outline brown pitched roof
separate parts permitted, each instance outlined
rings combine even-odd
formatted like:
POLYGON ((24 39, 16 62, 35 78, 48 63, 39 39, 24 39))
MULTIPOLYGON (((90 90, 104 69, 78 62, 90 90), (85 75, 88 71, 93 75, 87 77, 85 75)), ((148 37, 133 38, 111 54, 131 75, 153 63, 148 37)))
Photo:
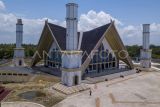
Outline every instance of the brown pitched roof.
POLYGON ((51 30, 59 45, 62 50, 65 50, 66 48, 66 28, 53 24, 49 23, 48 24, 51 30))
MULTIPOLYGON (((103 35, 106 30, 107 30, 111 23, 107 24, 102 26, 89 31, 84 32, 83 35, 82 41, 81 44, 81 49, 83 52, 86 51, 88 55, 89 55, 94 48, 95 46, 103 35)), ((82 58, 82 62, 84 62, 87 56, 85 56, 82 58)))
MULTIPOLYGON (((66 48, 66 28, 60 26, 50 23, 48 23, 49 26, 51 30, 59 45, 61 49, 61 50, 65 50, 66 48)), ((79 39, 80 33, 78 32, 77 31, 78 35, 78 39, 79 39)))
MULTIPOLYGON (((110 32, 106 30, 112 30, 113 32, 114 33, 110 33, 107 37, 105 33, 105 37, 111 46, 115 51, 115 49, 122 50, 122 49, 126 50, 123 44, 123 43, 120 38, 118 33, 114 27, 114 24, 110 23, 108 24, 107 24, 89 31, 84 32, 83 35, 81 45, 81 49, 82 51, 86 51, 88 55, 89 55, 94 48, 102 37, 106 31, 108 32, 110 32), (113 42, 117 42, 118 45, 117 45, 113 42), (113 37, 115 38, 113 41, 112 39, 113 37), (113 26, 112 28, 110 27, 111 25, 113 26), (111 41, 112 40, 112 43, 111 41)), ((66 49, 66 28, 53 24, 49 23, 46 23, 44 29, 50 29, 50 32, 47 31, 49 30, 43 30, 40 41, 39 42, 37 50, 41 52, 41 50, 46 49, 45 52, 49 51, 49 47, 51 46, 51 41, 52 43, 53 41, 57 41, 57 43, 62 51, 66 49), (47 39, 48 41, 46 41, 47 39), (52 34, 54 35, 51 35, 52 34), (44 44, 45 43, 47 44, 44 44)), ((121 59, 125 61, 132 69, 133 64, 130 59, 129 57, 125 59, 121 59)), ((35 56, 32 61, 31 67, 32 66, 34 66, 40 59, 37 58, 37 56, 35 56)), ((87 65, 84 62, 86 61, 87 57, 88 56, 83 56, 82 60, 82 64, 83 64, 87 65)), ((80 35, 79 31, 78 33, 78 37, 80 35)))
MULTIPOLYGON (((93 49, 106 30, 107 30, 110 25, 110 23, 102 26, 89 31, 84 32, 83 35, 82 41, 81 44, 81 49, 82 51, 86 51, 89 55, 90 53, 93 49)), ((66 28, 59 26, 54 24, 48 23, 49 27, 51 28, 52 32, 56 39, 61 49, 64 50, 66 49, 66 28)), ((82 62, 84 62, 87 56, 84 56, 82 60, 82 62)), ((79 33, 78 31, 78 35, 79 37, 79 33)))

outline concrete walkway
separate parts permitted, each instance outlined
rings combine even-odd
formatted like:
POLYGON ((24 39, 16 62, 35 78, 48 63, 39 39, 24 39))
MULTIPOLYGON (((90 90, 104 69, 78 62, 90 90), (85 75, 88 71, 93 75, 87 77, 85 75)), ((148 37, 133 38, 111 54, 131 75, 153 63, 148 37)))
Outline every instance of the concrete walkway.
POLYGON ((67 98, 58 104, 52 107, 159 107, 160 105, 160 82, 159 84, 160 78, 160 72, 140 72, 142 73, 131 75, 126 77, 113 80, 101 83, 99 83, 95 85, 90 85, 90 86, 92 89, 92 96, 89 95, 89 91, 87 91, 77 94, 71 96, 67 98))
POLYGON ((153 66, 150 68, 160 71, 160 68, 158 68, 153 66))
POLYGON ((1 105, 1 107, 44 107, 44 106, 36 103, 30 102, 2 102, 1 105))

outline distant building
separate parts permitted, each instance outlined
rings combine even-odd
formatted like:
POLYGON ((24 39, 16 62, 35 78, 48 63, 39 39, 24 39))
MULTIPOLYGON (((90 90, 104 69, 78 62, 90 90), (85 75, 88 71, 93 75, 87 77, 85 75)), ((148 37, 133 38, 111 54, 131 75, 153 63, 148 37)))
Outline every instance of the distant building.
POLYGON ((78 5, 73 3, 70 3, 66 5, 67 9, 66 22, 66 28, 50 23, 46 21, 37 47, 37 51, 34 56, 32 61, 31 66, 35 66, 40 60, 44 59, 44 66, 47 67, 53 68, 53 73, 55 69, 63 74, 61 76, 63 84, 69 86, 77 85, 81 83, 81 79, 88 76, 94 76, 107 75, 122 72, 126 70, 133 69, 133 64, 120 37, 113 21, 110 23, 104 25, 89 31, 83 32, 78 32, 77 29, 77 25, 78 21, 77 16, 77 11, 78 5), (119 61, 122 60, 127 66, 127 68, 123 69, 119 68, 119 61), (48 53, 48 55, 47 55, 43 53, 48 53))
POLYGON ((15 66, 24 66, 25 65, 24 60, 24 48, 22 48, 23 36, 23 26, 22 19, 17 19, 16 30, 16 48, 14 50, 14 54, 13 61, 15 66))

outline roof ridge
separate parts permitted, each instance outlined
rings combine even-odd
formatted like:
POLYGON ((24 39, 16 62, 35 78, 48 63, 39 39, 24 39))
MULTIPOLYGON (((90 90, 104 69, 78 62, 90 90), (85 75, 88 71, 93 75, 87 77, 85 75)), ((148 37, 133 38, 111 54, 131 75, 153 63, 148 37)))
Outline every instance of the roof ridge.
POLYGON ((50 25, 53 26, 60 27, 66 29, 65 27, 55 24, 48 22, 49 27, 50 25))
POLYGON ((83 31, 85 32, 89 32, 95 30, 100 29, 104 27, 108 26, 113 23, 108 23, 100 26, 87 31, 83 31))

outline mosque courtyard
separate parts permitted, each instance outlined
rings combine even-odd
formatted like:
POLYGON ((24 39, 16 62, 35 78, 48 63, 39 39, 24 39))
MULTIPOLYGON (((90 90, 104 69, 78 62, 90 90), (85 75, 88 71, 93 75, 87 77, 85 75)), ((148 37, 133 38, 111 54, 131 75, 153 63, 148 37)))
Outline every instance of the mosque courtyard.
POLYGON ((84 92, 73 95, 67 98, 53 107, 159 107, 160 105, 160 82, 159 84, 160 76, 160 72, 157 70, 153 70, 150 72, 144 72, 146 71, 136 74, 127 76, 123 78, 120 78, 105 82, 101 82, 96 84, 92 84, 88 85, 90 86, 92 90, 92 94, 90 97, 89 92, 90 91, 84 91, 84 92))

